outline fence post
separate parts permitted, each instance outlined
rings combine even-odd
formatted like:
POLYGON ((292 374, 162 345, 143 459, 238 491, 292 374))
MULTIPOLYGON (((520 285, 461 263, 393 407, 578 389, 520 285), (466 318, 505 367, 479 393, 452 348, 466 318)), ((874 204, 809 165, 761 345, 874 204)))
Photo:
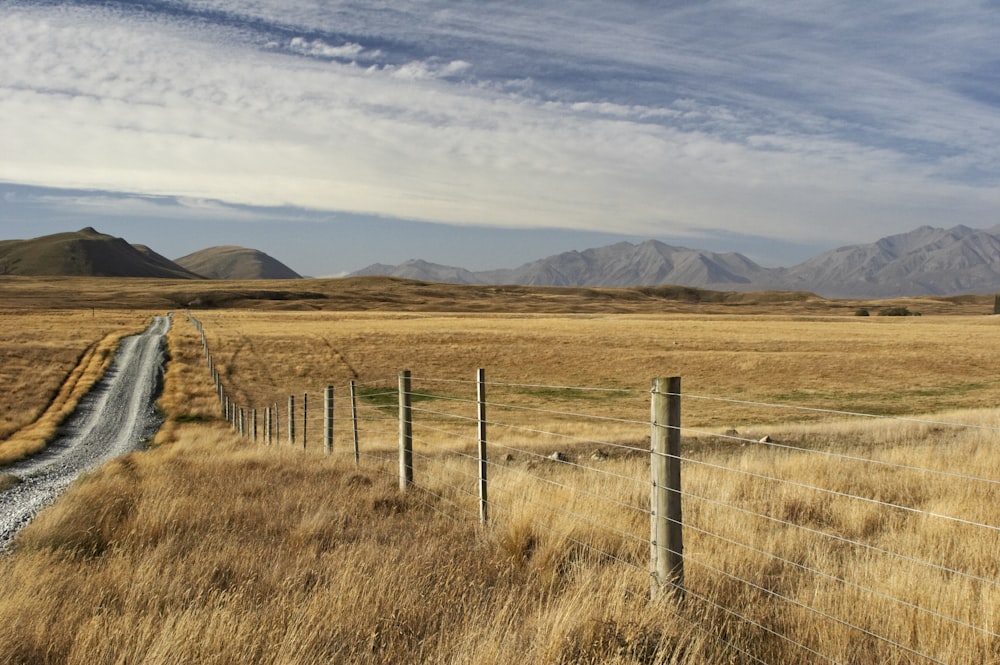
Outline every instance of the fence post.
POLYGON ((270 407, 264 407, 263 415, 264 419, 264 439, 265 445, 270 446, 271 444, 271 411, 270 407))
POLYGON ((302 430, 302 439, 303 449, 306 449, 308 420, 308 410, 307 393, 303 393, 303 403, 302 407, 303 417, 302 421, 303 425, 302 430))
POLYGON ((294 410, 294 396, 290 394, 288 404, 288 439, 289 445, 294 445, 295 441, 294 410))
POLYGON ((486 413, 485 370, 481 368, 477 370, 478 439, 479 471, 480 523, 484 526, 488 524, 488 518, 487 458, 486 413))
POLYGON ((334 410, 334 390, 333 386, 327 386, 324 391, 324 451, 326 455, 332 454, 333 444, 334 410))
POLYGON ((412 430, 411 381, 411 375, 410 370, 404 370, 399 373, 399 417, 399 470, 400 474, 399 479, 400 489, 404 490, 413 484, 412 430))
POLYGON ((251 422, 252 442, 257 443, 258 426, 257 419, 257 409, 253 408, 251 412, 251 422))
POLYGON ((653 379, 651 406, 651 439, 650 458, 651 494, 651 598, 656 599, 667 586, 672 587, 677 598, 684 596, 680 456, 680 397, 681 381, 679 377, 653 379))
POLYGON ((280 445, 280 412, 278 408, 278 404, 277 402, 273 404, 272 414, 273 412, 274 423, 273 440, 275 445, 280 445))
POLYGON ((354 452, 355 466, 359 466, 359 441, 358 422, 357 409, 356 388, 354 380, 350 380, 350 387, 351 412, 352 420, 353 440, 354 452))

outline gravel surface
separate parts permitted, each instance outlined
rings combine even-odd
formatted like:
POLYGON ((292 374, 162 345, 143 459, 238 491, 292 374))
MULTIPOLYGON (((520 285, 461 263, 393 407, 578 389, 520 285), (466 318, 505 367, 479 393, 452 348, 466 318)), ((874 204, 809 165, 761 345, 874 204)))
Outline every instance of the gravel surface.
POLYGON ((170 315, 156 318, 143 333, 123 339, 114 359, 104 377, 82 401, 61 429, 59 438, 35 456, 0 469, 0 483, 7 475, 18 478, 9 489, 0 491, 0 550, 8 548, 15 535, 44 507, 52 503, 80 474, 128 452, 142 448, 162 424, 154 405, 162 383, 165 336, 171 325, 170 315))

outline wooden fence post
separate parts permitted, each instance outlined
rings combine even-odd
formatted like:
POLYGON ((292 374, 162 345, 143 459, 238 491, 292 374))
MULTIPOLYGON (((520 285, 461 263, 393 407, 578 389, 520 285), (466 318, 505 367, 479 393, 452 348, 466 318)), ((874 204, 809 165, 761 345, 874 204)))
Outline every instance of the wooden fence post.
POLYGON ((272 411, 274 420, 274 424, 273 439, 275 445, 280 445, 280 413, 277 402, 274 403, 272 411))
POLYGON ((264 439, 265 445, 270 446, 271 444, 271 411, 270 407, 264 407, 263 415, 264 417, 264 439))
POLYGON ((294 445, 295 441, 294 410, 294 396, 290 394, 288 404, 288 439, 289 445, 294 445))
POLYGON ((485 379, 485 369, 479 368, 477 374, 478 437, 479 469, 480 522, 484 526, 488 524, 489 515, 488 510, 487 462, 486 404, 485 379))
POLYGON ((307 438, 308 416, 308 410, 307 393, 303 393, 303 403, 302 408, 303 416, 302 439, 303 449, 306 449, 307 438))
POLYGON ((399 407, 399 488, 404 490, 413 484, 412 430, 411 379, 410 370, 404 370, 399 373, 398 397, 399 407))
POLYGON ((251 422, 252 442, 257 443, 258 426, 257 419, 257 409, 253 408, 251 412, 251 422))
POLYGON ((331 455, 333 448, 334 407, 334 386, 327 386, 324 391, 324 451, 326 455, 331 455))
POLYGON ((682 529, 680 455, 680 397, 681 381, 679 377, 653 379, 651 406, 651 438, 650 461, 651 489, 651 598, 655 599, 661 595, 666 586, 673 587, 675 597, 682 598, 684 594, 683 579, 683 534, 682 529))
POLYGON ((354 380, 350 380, 350 389, 351 411, 353 436, 354 456, 356 466, 359 466, 359 441, 358 422, 357 409, 356 388, 354 380))

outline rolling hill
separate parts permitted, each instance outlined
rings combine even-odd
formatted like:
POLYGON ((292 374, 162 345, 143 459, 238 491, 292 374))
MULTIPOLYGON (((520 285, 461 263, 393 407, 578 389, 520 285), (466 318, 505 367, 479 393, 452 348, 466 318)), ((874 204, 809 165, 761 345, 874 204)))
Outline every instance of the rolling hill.
POLYGON ((123 239, 100 233, 90 226, 79 231, 55 234, 26 240, 12 240, 0 241, 0 274, 34 276, 136 277, 186 279, 201 279, 200 275, 194 273, 172 262, 145 246, 133 246, 123 239))
POLYGON ((284 264, 265 253, 255 249, 233 246, 217 246, 198 251, 177 259, 175 263, 190 271, 211 279, 230 280, 288 279, 301 279, 300 275, 284 264))

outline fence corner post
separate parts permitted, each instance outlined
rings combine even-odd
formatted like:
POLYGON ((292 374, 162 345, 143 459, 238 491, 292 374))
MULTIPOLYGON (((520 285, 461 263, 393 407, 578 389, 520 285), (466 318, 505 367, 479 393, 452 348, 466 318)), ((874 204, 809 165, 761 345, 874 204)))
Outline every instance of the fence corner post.
POLYGON ((683 541, 681 494, 680 418, 681 377, 655 378, 652 385, 651 410, 650 462, 651 492, 650 510, 651 518, 651 598, 655 599, 661 596, 666 588, 672 588, 674 596, 680 599, 684 596, 683 541))

